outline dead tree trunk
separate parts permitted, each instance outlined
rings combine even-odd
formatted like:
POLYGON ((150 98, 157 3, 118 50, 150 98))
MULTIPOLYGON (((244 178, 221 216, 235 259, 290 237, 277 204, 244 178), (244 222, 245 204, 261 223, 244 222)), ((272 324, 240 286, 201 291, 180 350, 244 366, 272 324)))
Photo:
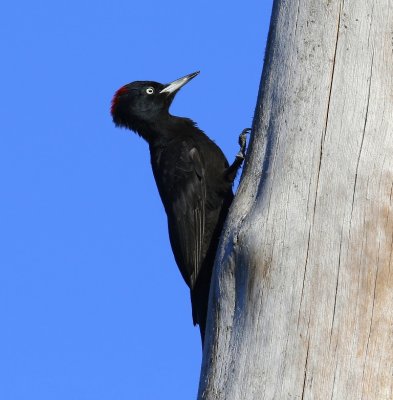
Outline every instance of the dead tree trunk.
POLYGON ((346 1, 342 0, 275 0, 262 79, 254 123, 252 140, 242 181, 228 219, 217 258, 211 293, 207 336, 198 399, 210 400, 289 399, 331 400, 356 399, 393 400, 393 29, 393 0, 346 1))

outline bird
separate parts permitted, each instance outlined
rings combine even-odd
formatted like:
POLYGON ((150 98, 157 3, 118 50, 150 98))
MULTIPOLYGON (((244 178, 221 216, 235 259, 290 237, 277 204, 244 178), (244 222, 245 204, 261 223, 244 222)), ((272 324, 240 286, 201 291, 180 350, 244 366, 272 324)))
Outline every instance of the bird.
POLYGON ((196 71, 165 85, 154 81, 134 81, 123 86, 115 92, 111 104, 111 115, 115 126, 131 130, 148 142, 152 169, 161 200, 167 216, 170 242, 176 263, 185 282, 190 289, 193 323, 199 325, 202 343, 202 348, 204 342, 210 284, 216 251, 225 219, 234 196, 232 188, 235 177, 245 157, 246 137, 250 129, 244 129, 239 137, 240 150, 230 166, 222 150, 191 119, 171 115, 169 109, 175 96, 181 88, 200 73, 196 71))

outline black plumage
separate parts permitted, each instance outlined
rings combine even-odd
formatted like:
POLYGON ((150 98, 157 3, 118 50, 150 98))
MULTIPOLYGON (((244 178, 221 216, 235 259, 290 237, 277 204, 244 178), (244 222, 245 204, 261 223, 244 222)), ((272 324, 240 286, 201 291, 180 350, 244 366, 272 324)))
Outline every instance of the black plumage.
POLYGON ((175 95, 180 88, 198 74, 198 72, 186 76, 166 85, 150 81, 138 81, 125 85, 116 92, 113 98, 111 112, 115 125, 132 129, 149 143, 153 174, 167 215, 170 240, 175 259, 181 273, 191 292, 192 310, 194 324, 199 324, 203 343, 205 329, 210 282, 215 255, 220 235, 228 210, 233 198, 232 186, 236 173, 244 158, 245 140, 246 129, 239 138, 241 149, 230 167, 220 148, 201 131, 191 119, 172 116, 169 112, 169 108, 175 95))

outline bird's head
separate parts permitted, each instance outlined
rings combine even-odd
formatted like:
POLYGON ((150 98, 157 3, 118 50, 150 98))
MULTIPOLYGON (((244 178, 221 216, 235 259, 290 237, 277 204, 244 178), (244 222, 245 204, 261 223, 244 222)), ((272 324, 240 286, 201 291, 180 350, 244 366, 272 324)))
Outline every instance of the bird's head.
POLYGON ((111 113, 114 122, 116 126, 125 127, 140 133, 141 126, 154 124, 161 117, 169 113, 169 108, 176 94, 182 87, 199 73, 200 71, 187 75, 168 84, 163 84, 151 81, 136 81, 125 85, 117 90, 112 100, 111 113))

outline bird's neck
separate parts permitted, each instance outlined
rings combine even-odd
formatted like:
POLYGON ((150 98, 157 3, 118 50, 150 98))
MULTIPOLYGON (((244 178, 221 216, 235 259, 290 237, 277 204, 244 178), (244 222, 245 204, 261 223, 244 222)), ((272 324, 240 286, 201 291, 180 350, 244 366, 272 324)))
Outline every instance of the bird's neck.
POLYGON ((191 119, 173 116, 169 114, 167 114, 153 121, 141 121, 136 128, 137 133, 147 141, 152 147, 164 145, 174 139, 191 135, 199 134, 203 134, 196 126, 196 124, 191 119))

